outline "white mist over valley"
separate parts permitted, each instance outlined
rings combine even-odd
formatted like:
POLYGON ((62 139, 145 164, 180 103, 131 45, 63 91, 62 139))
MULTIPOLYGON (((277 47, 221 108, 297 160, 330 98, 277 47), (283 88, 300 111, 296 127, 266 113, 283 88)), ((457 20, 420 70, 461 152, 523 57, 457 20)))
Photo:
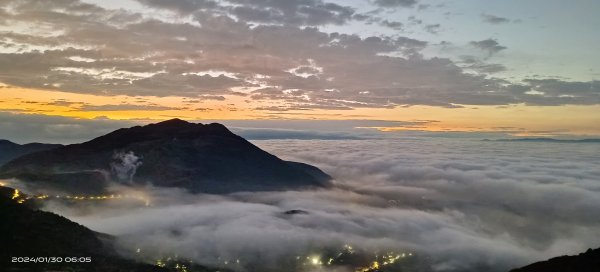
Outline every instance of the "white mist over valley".
POLYGON ((334 178, 333 186, 324 189, 262 192, 241 192, 224 195, 192 195, 183 190, 147 187, 138 191, 150 199, 149 206, 113 203, 91 207, 68 207, 49 201, 46 208, 94 230, 117 236, 123 251, 133 256, 140 255, 158 259, 168 256, 176 256, 202 264, 224 267, 241 271, 273 271, 291 263, 299 271, 346 271, 343 266, 329 267, 327 263, 330 251, 341 250, 349 246, 368 255, 394 254, 402 257, 397 261, 415 262, 424 271, 504 271, 536 261, 559 255, 579 253, 600 244, 600 210, 599 178, 600 145, 591 143, 511 142, 456 138, 428 137, 406 137, 394 139, 364 140, 254 140, 254 144, 283 159, 304 162, 318 166, 334 178))

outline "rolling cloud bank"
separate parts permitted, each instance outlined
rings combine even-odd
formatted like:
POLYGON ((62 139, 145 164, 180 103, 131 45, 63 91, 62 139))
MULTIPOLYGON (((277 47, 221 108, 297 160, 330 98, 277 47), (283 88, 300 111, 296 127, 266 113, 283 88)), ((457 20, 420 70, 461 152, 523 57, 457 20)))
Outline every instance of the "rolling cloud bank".
MULTIPOLYGON (((59 213, 94 230, 118 236, 123 251, 132 254, 139 248, 142 254, 157 258, 174 255, 204 264, 219 265, 243 271, 277 271, 300 256, 323 258, 324 251, 349 245, 370 254, 392 251, 409 255, 420 263, 423 271, 505 271, 535 261, 559 255, 576 253, 600 246, 600 210, 599 178, 600 145, 592 143, 494 142, 469 139, 427 138, 420 137, 389 140, 270 140, 253 141, 260 147, 285 159, 292 159, 317 165, 337 179, 333 188, 310 191, 239 193, 224 196, 194 195, 175 189, 146 188, 151 204, 147 207, 134 207, 111 203, 87 209, 66 207, 50 202, 46 208, 59 213)), ((346 271, 318 265, 298 266, 300 271, 346 271)))

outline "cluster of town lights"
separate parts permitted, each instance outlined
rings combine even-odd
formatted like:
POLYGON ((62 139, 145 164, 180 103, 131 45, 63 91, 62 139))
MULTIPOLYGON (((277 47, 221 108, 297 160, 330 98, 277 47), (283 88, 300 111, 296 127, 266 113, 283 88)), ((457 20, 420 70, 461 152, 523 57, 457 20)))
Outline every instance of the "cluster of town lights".
MULTIPOLYGON (((355 272, 367 272, 378 271, 383 268, 394 264, 400 260, 406 258, 413 256, 413 253, 401 253, 389 252, 383 255, 376 254, 374 259, 369 265, 355 269, 355 272)), ((303 258, 299 256, 295 259, 300 260, 305 260, 302 265, 319 266, 330 266, 335 265, 335 258, 329 258, 325 262, 320 255, 311 255, 303 258)), ((354 254, 355 252, 352 246, 348 245, 345 245, 343 250, 336 255, 336 258, 338 258, 347 253, 354 254)))
MULTIPOLYGON (((304 256, 296 256, 296 261, 301 265, 309 267, 312 271, 314 267, 321 267, 322 269, 326 269, 326 267, 332 267, 342 264, 336 263, 336 259, 341 257, 345 254, 355 254, 354 250, 351 246, 347 245, 333 257, 324 259, 321 255, 316 254, 304 256)), ((373 261, 364 266, 352 269, 355 272, 372 272, 379 271, 396 263, 403 259, 413 256, 413 253, 401 253, 389 252, 384 254, 375 254, 373 261)), ((162 267, 174 269, 179 272, 188 272, 190 267, 194 263, 188 260, 188 261, 181 259, 177 257, 168 257, 155 260, 154 264, 160 267, 162 267)), ((239 259, 234 261, 228 260, 224 260, 219 257, 217 261, 226 267, 240 267, 241 263, 239 259)), ((136 253, 141 254, 141 249, 137 248, 136 253)))
POLYGON ((17 189, 15 189, 11 198, 17 202, 17 203, 22 204, 28 201, 36 199, 38 200, 57 199, 69 200, 80 201, 99 201, 106 200, 127 199, 138 200, 143 202, 146 206, 150 206, 150 199, 147 197, 140 194, 121 194, 99 195, 93 195, 89 196, 83 195, 49 195, 45 194, 33 195, 24 195, 17 189))

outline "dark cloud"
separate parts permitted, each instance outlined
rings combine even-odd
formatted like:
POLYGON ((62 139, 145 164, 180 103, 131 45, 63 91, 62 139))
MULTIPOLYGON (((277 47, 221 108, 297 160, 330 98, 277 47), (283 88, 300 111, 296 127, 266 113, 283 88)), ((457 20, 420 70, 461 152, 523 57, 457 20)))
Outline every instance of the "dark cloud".
POLYGON ((469 55, 465 55, 460 57, 463 68, 475 71, 479 73, 488 74, 498 73, 499 72, 506 71, 506 66, 499 64, 487 63, 480 59, 474 56, 469 55))
POLYGON ((412 7, 419 2, 416 0, 374 0, 373 2, 374 4, 379 6, 388 8, 399 7, 412 7))
POLYGON ((159 8, 163 8, 175 11, 181 14, 191 14, 200 10, 209 10, 213 12, 217 11, 226 14, 230 14, 241 20, 246 22, 276 24, 307 25, 343 24, 352 19, 354 12, 353 8, 319 0, 286 1, 264 0, 227 0, 229 5, 220 5, 214 1, 204 1, 182 0, 169 1, 153 0, 140 0, 140 2, 149 6, 159 8))
POLYGON ((253 86, 249 83, 244 83, 243 81, 223 75, 216 76, 206 75, 184 74, 184 75, 164 73, 160 73, 150 77, 136 80, 133 81, 133 88, 139 87, 139 89, 148 90, 149 92, 144 95, 157 95, 161 96, 168 95, 175 92, 185 96, 193 96, 203 94, 227 94, 229 93, 228 89, 236 86, 253 86))
POLYGON ((506 71, 507 69, 504 65, 500 64, 477 63, 474 63, 474 64, 466 66, 465 68, 471 69, 484 74, 491 74, 506 71))
POLYGON ((353 17, 354 20, 361 21, 366 21, 372 18, 370 15, 366 14, 354 14, 353 17))
POLYGON ((420 19, 418 19, 414 16, 409 16, 408 19, 409 22, 414 25, 419 25, 423 23, 424 22, 420 19))
POLYGON ((84 111, 157 111, 176 110, 181 109, 174 107, 159 106, 153 105, 145 105, 123 104, 118 104, 96 105, 87 105, 87 104, 77 108, 77 110, 84 111))
POLYGON ((387 27, 397 30, 402 30, 403 26, 403 25, 401 22, 393 21, 384 20, 380 22, 381 25, 387 27))
POLYGON ((600 81, 583 82, 573 81, 567 81, 556 79, 525 79, 523 85, 515 85, 510 89, 528 104, 535 105, 547 105, 549 106, 575 104, 586 105, 595 105, 600 103, 600 81))
POLYGON ((183 14, 189 14, 202 9, 213 9, 219 7, 216 1, 206 0, 136 0, 139 2, 146 5, 153 7, 167 9, 183 14))
POLYGON ((432 34, 436 34, 440 31, 441 25, 439 24, 431 24, 424 26, 424 30, 432 34))
POLYGON ((510 22, 510 20, 506 18, 484 13, 480 15, 481 16, 484 22, 491 24, 501 24, 510 22))
POLYGON ((420 4, 417 6, 418 10, 425 10, 431 7, 431 5, 427 4, 420 4))
POLYGON ((470 44, 472 46, 487 53, 487 56, 490 57, 495 54, 503 50, 507 49, 507 47, 500 45, 497 40, 493 39, 489 39, 478 41, 471 41, 470 44))
POLYGON ((353 8, 319 0, 286 1, 268 0, 229 0, 231 3, 241 5, 233 8, 232 13, 240 19, 251 22, 268 23, 278 23, 298 25, 344 24, 351 19, 354 12, 353 8))

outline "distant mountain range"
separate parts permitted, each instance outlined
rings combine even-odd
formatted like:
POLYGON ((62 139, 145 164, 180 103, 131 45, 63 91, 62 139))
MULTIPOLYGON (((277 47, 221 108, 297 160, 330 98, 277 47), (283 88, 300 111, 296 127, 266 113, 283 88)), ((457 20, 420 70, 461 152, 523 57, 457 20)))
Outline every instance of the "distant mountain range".
POLYGON ((20 145, 7 140, 0 140, 0 165, 1 165, 11 160, 20 156, 35 152, 52 149, 55 148, 60 147, 63 145, 55 144, 29 143, 29 144, 20 145))
POLYGON ((539 262, 517 269, 512 270, 509 272, 596 272, 600 271, 600 248, 596 249, 590 249, 583 253, 573 256, 566 256, 556 257, 546 261, 539 262))
POLYGON ((221 124, 196 124, 177 119, 173 119, 159 123, 120 129, 85 143, 54 147, 47 146, 46 150, 30 153, 13 159, 0 167, 0 178, 17 178, 21 180, 64 190, 85 193, 98 193, 105 189, 109 181, 114 181, 127 184, 151 184, 157 186, 186 188, 193 192, 216 193, 227 193, 239 191, 277 190, 327 186, 330 176, 313 166, 296 162, 285 161, 262 150, 241 137, 234 134, 221 124))
POLYGON ((541 137, 543 138, 526 138, 504 139, 496 139, 494 140, 486 139, 483 141, 489 141, 510 142, 546 142, 567 143, 600 143, 600 139, 563 139, 545 138, 541 137))

